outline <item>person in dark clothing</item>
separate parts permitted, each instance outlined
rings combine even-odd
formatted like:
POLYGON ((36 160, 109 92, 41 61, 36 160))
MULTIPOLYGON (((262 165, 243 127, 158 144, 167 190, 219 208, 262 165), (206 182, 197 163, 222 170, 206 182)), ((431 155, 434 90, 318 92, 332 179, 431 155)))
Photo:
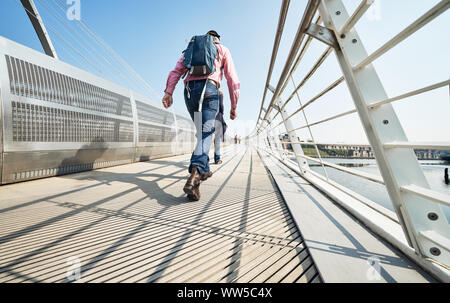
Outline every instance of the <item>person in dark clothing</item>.
POLYGON ((223 116, 224 110, 223 99, 223 95, 222 91, 219 90, 219 111, 215 119, 215 131, 214 148, 215 146, 214 160, 215 164, 222 164, 220 149, 220 146, 221 140, 224 141, 226 129, 227 129, 227 125, 224 120, 223 116))

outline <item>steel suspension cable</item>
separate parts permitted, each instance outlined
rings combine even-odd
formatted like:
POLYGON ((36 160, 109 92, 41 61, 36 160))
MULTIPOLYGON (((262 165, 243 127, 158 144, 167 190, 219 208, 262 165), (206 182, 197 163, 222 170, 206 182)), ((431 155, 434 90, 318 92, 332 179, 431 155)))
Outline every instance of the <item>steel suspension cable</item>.
MULTIPOLYGON (((48 29, 55 35, 55 37, 59 39, 71 49, 75 52, 81 57, 90 65, 100 73, 104 73, 102 71, 98 69, 98 66, 97 66, 89 60, 77 50, 67 41, 58 34, 56 30, 51 27, 52 26, 47 25, 48 29)), ((32 12, 23 6, 21 2, 18 1, 20 0, 15 0, 15 1, 20 7, 24 9, 32 16, 37 19, 33 12, 32 12)))
MULTIPOLYGON (((81 20, 75 19, 78 23, 80 29, 86 33, 92 40, 102 47, 114 57, 115 57, 116 62, 122 66, 142 84, 143 84, 145 88, 155 96, 159 98, 162 96, 156 92, 130 65, 119 55, 102 39, 84 22, 81 20)), ((55 0, 51 0, 59 7, 60 10, 64 11, 63 7, 60 6, 55 0)))
MULTIPOLYGON (((117 72, 120 77, 127 82, 129 82, 133 86, 136 84, 132 80, 127 77, 118 69, 104 56, 96 50, 96 48, 91 46, 88 41, 87 41, 80 35, 75 32, 71 27, 64 23, 60 15, 54 12, 40 0, 37 0, 62 26, 74 37, 76 41, 81 40, 84 42, 79 44, 87 53, 92 52, 96 53, 99 57, 103 59, 107 64, 111 66, 113 71, 114 71, 113 76, 117 72), (85 48, 89 46, 89 49, 85 48)), ((105 69, 104 71, 101 67, 99 68, 103 70, 103 74, 107 74, 105 69)))
MULTIPOLYGON (((325 167, 317 145, 315 140, 310 126, 309 125, 309 124, 306 113, 305 114, 305 110, 303 107, 302 111, 306 124, 307 122, 309 132, 312 140, 313 145, 314 145, 320 161, 322 167, 326 177, 328 181, 329 179, 329 178, 325 167)), ((299 96, 298 91, 295 91, 296 96, 300 106, 302 109, 302 103, 299 96)), ((296 85, 292 76, 291 74, 290 78, 295 89, 296 85)))

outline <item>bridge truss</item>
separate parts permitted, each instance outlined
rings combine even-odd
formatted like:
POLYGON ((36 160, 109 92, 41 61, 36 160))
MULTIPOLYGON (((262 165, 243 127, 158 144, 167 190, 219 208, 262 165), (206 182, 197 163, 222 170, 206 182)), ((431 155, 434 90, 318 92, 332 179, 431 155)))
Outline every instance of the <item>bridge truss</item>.
POLYGON ((450 142, 429 143, 409 142, 392 105, 393 102, 450 85, 449 79, 393 97, 388 96, 372 63, 442 14, 450 7, 450 0, 441 1, 391 39, 370 54, 366 51, 355 26, 375 1, 363 0, 353 13, 349 14, 341 0, 312 0, 308 2, 281 74, 276 86, 270 85, 271 78, 289 8, 290 0, 284 0, 282 6, 266 84, 256 127, 249 139, 257 142, 259 149, 277 158, 303 177, 332 197, 368 226, 434 274, 448 280, 450 261, 450 229, 442 207, 450 206, 450 196, 431 190, 414 152, 413 148, 424 148, 446 150, 450 149, 450 142), (357 112, 377 162, 382 177, 331 163, 322 159, 311 129, 317 125, 349 115, 357 112), (328 177, 325 166, 372 181, 385 186, 395 211, 395 215, 357 193, 333 181, 328 177), (315 122, 309 122, 305 109, 345 81, 355 108, 315 122), (300 96, 302 89, 331 53, 335 55, 343 75, 305 102, 300 96), (293 76, 314 39, 326 44, 326 48, 303 79, 295 81, 293 76), (347 198, 369 206, 375 213, 363 213, 348 203, 347 198), (281 133, 288 133, 291 146, 292 153, 283 148, 279 139, 281 133), (318 158, 307 156, 301 147, 305 145, 314 145, 318 158), (297 130, 307 129, 313 142, 301 142, 297 130), (324 171, 323 175, 311 170, 307 161, 320 164, 324 171), (306 123, 299 127, 294 127, 295 115, 301 113, 306 123), (288 112, 286 105, 295 98, 299 103, 294 112, 288 112), (287 99, 281 97, 290 82, 294 88, 287 99), (397 234, 387 226, 393 221, 401 228, 397 234), (270 101, 265 105, 267 90, 272 93, 270 101), (339 198, 342 193, 346 195, 345 199, 339 198), (380 213, 386 220, 378 218, 380 213))

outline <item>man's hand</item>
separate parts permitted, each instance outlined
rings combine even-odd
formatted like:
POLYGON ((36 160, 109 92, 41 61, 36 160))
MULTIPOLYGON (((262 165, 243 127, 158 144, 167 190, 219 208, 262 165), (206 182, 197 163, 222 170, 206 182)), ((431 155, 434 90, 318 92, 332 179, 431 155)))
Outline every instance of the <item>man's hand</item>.
POLYGON ((168 108, 172 105, 173 101, 172 95, 170 95, 170 94, 166 92, 162 100, 162 102, 163 106, 167 109, 168 108))
POLYGON ((230 118, 231 120, 235 120, 237 116, 236 108, 231 108, 230 113, 230 118))

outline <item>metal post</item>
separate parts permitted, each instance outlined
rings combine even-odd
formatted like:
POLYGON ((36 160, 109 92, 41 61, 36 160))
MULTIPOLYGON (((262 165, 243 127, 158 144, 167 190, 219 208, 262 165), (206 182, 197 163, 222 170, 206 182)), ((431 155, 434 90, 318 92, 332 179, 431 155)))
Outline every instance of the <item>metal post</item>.
POLYGON ((174 155, 178 155, 179 145, 179 135, 178 137, 179 131, 178 126, 177 119, 174 108, 172 107, 171 111, 173 116, 175 129, 175 137, 174 142, 175 142, 174 146, 174 150, 173 151, 174 155))
POLYGON ((339 35, 337 30, 344 26, 348 20, 349 16, 341 0, 322 0, 319 9, 325 25, 335 33, 338 44, 336 55, 364 129, 374 153, 388 192, 406 237, 417 253, 446 265, 450 264, 449 246, 436 240, 443 238, 450 239, 450 230, 445 216, 440 206, 429 199, 403 191, 399 188, 411 184, 420 186, 424 188, 430 188, 412 148, 386 148, 385 144, 395 141, 402 142, 407 142, 407 138, 391 104, 384 104, 375 108, 370 108, 368 104, 388 98, 383 86, 372 64, 360 69, 353 68, 369 56, 368 55, 354 27, 346 34, 339 35))
POLYGON ((281 144, 279 139, 279 135, 275 132, 273 127, 272 124, 273 120, 271 120, 268 127, 270 135, 271 135, 274 146, 276 150, 276 153, 278 153, 281 159, 284 159, 284 153, 283 153, 281 144))
POLYGON ((44 24, 41 18, 35 5, 33 0, 20 0, 34 28, 44 50, 47 55, 52 57, 58 60, 58 57, 44 24))
POLYGON ((138 116, 136 102, 134 94, 131 90, 130 92, 130 102, 132 110, 133 122, 133 128, 134 132, 133 143, 134 149, 133 162, 136 162, 140 160, 138 159, 137 158, 138 151, 139 133, 139 129, 138 116))
POLYGON ((275 154, 279 151, 276 150, 276 144, 274 140, 274 136, 271 128, 271 124, 267 122, 265 123, 268 123, 267 132, 267 136, 270 148, 273 154, 275 154))
MULTIPOLYGON (((269 132, 267 128, 265 128, 264 131, 264 142, 266 146, 266 151, 272 151, 272 145, 270 141, 270 136, 269 132)), ((267 123, 267 121, 263 121, 263 123, 267 123)))
POLYGON ((281 159, 285 160, 286 156, 284 145, 285 144, 281 143, 281 138, 280 138, 282 134, 281 133, 279 127, 276 127, 277 131, 277 135, 278 141, 277 139, 278 144, 280 147, 280 153, 281 159))
MULTIPOLYGON (((283 102, 280 97, 275 100, 276 107, 278 106, 282 117, 283 123, 288 134, 296 159, 296 161, 299 167, 301 174, 302 175, 306 174, 307 170, 309 170, 309 166, 305 158, 300 157, 304 155, 301 145, 296 132, 291 120, 290 115, 287 111, 285 107, 283 107, 283 102)), ((269 85, 269 89, 273 92, 275 92, 274 88, 269 85)))
POLYGON ((281 109, 281 114, 285 128, 288 134, 296 159, 296 161, 300 169, 301 175, 306 174, 307 171, 304 169, 309 169, 309 166, 305 158, 300 156, 304 156, 303 150, 300 144, 299 138, 295 130, 291 120, 288 113, 286 109, 282 107, 283 103, 279 97, 276 101, 276 103, 281 109))
POLYGON ((269 151, 270 147, 271 147, 269 139, 269 135, 268 135, 267 131, 264 131, 264 141, 266 148, 265 146, 266 151, 269 151))

